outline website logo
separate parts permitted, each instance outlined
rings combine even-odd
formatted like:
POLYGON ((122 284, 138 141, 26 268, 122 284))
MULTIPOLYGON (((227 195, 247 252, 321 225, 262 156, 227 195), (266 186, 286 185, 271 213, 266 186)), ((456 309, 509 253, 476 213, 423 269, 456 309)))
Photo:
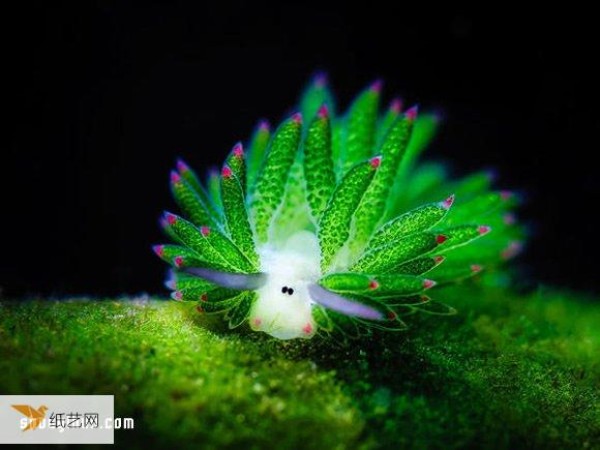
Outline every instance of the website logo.
POLYGON ((48 410, 47 406, 43 405, 36 409, 29 405, 20 405, 10 405, 15 409, 22 414, 29 420, 27 426, 22 430, 24 431, 33 430, 37 428, 45 417, 47 409, 48 410))
POLYGON ((0 395, 0 444, 60 444, 114 444, 114 429, 134 429, 134 419, 114 417, 114 396, 110 395, 0 395))

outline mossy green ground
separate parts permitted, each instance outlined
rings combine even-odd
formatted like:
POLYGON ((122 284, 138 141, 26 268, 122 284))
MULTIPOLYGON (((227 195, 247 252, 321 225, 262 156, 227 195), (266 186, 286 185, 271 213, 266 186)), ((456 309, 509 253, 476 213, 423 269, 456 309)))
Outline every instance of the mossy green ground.
POLYGON ((115 394, 116 415, 136 418, 135 431, 116 431, 116 442, 124 448, 340 448, 600 448, 600 302, 544 289, 523 296, 501 291, 481 295, 475 291, 467 299, 455 303, 460 313, 454 317, 410 316, 410 331, 384 334, 344 345, 328 340, 281 342, 257 333, 234 333, 224 330, 217 319, 199 316, 191 305, 159 300, 0 302, 0 392, 14 394, 115 394))

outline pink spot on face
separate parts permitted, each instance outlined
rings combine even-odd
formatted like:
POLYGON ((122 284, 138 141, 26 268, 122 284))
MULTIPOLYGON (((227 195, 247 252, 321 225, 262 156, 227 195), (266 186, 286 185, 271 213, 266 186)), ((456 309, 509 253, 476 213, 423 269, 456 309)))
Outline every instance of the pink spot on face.
POLYGON ((455 199, 455 195, 453 194, 441 202, 441 207, 447 210, 453 205, 455 199))
POLYGON ((261 120, 259 123, 258 127, 259 131, 265 132, 270 130, 270 125, 268 121, 266 120, 261 120))
POLYGON ((210 233, 210 228, 207 226, 202 226, 200 229, 201 234, 204 236, 208 236, 210 233))
POLYGON ((196 309, 198 312, 199 313, 204 313, 205 311, 203 307, 201 306, 197 306, 196 309))
POLYGON ((379 287, 379 283, 375 280, 371 280, 368 287, 370 290, 374 290, 378 288, 379 287))
POLYGON ((378 156, 371 158, 370 161, 371 166, 375 169, 379 168, 381 164, 381 160, 382 158, 381 156, 378 156))
POLYGON ((224 165, 222 169, 221 174, 223 177, 224 178, 228 178, 232 176, 232 172, 230 168, 226 165, 224 165))
POLYGON ((370 89, 372 91, 376 93, 380 93, 382 89, 383 85, 383 81, 381 79, 377 79, 371 84, 370 89))
POLYGON ((395 320, 397 318, 397 314, 393 311, 389 311, 387 314, 388 321, 389 320, 395 320))
POLYGON ((169 225, 173 225, 175 224, 177 220, 177 216, 174 216, 176 215, 170 213, 166 213, 165 215, 167 222, 169 225))
POLYGON ((440 255, 436 256, 434 256, 433 259, 436 265, 438 265, 442 263, 445 259, 445 257, 440 255))
POLYGON ((298 112, 292 115, 291 120, 297 124, 301 124, 302 122, 302 114, 298 112))
POLYGON ((182 267, 184 263, 184 259, 183 256, 176 256, 174 259, 174 265, 178 268, 182 267))
POLYGON ((506 190, 504 190, 500 192, 500 197, 501 195, 502 200, 506 201, 512 198, 514 194, 510 191, 506 190))
POLYGON ((401 112, 402 108, 402 100, 398 98, 394 98, 390 104, 390 109, 393 113, 398 114, 401 112))
POLYGON ((329 114, 329 112, 328 108, 326 104, 322 104, 317 113, 318 117, 322 119, 324 119, 328 118, 329 114))
POLYGON ((155 245, 154 247, 153 245, 153 250, 157 256, 162 257, 163 257, 164 253, 164 245, 155 245))
POLYGON ((435 239, 437 244, 441 244, 445 242, 448 239, 447 236, 443 235, 444 234, 440 234, 435 237, 435 239))
POLYGON ((491 231, 491 227, 486 225, 483 225, 478 227, 478 232, 480 235, 484 235, 490 232, 491 231))
POLYGON ((508 213, 503 216, 503 220, 506 225, 513 225, 516 223, 516 219, 515 215, 511 213, 508 213))
POLYGON ((258 328, 259 327, 260 327, 262 323, 262 319, 258 318, 255 318, 253 321, 254 326, 258 328))
POLYGON ((172 293, 172 297, 174 300, 181 301, 183 296, 183 295, 181 291, 176 291, 172 293))
POLYGON ((200 300, 204 302, 206 302, 208 299, 208 297, 206 293, 205 293, 201 295, 200 300))
POLYGON ((483 270, 483 268, 482 266, 477 264, 474 264, 470 266, 471 271, 475 273, 479 272, 483 270))
POLYGON ((179 159, 176 161, 177 170, 181 173, 188 171, 189 171, 189 167, 183 160, 179 159))
POLYGON ((410 121, 412 121, 416 120, 418 113, 418 106, 414 105, 416 106, 414 106, 407 110, 405 114, 407 119, 410 121))
POLYGON ((171 171, 170 175, 170 179, 172 183, 178 183, 181 181, 181 177, 180 174, 175 171, 171 171))
POLYGON ((234 156, 239 158, 243 157, 244 153, 242 144, 240 143, 238 143, 234 146, 233 151, 234 156))
POLYGON ((437 284, 435 281, 428 279, 424 279, 422 285, 424 289, 429 289, 436 285, 437 284))
POLYGON ((304 333, 304 334, 308 335, 312 333, 313 329, 312 325, 309 323, 307 323, 302 329, 302 330, 304 333))

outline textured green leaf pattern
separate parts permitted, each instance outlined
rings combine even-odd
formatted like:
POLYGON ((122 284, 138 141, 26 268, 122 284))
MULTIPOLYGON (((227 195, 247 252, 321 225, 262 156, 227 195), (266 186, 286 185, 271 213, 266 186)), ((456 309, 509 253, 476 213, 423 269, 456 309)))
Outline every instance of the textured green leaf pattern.
POLYGON ((421 206, 399 216, 380 227, 373 235, 368 244, 367 251, 381 246, 410 234, 426 231, 440 222, 445 216, 449 208, 448 204, 441 203, 432 203, 421 206))
POLYGON ((261 243, 267 242, 270 225, 276 210, 282 201, 290 169, 296 157, 301 133, 301 117, 295 115, 282 124, 276 132, 270 145, 266 159, 258 176, 251 201, 251 212, 257 239, 261 243))
POLYGON ((388 193, 393 183, 396 172, 411 135, 413 119, 412 114, 407 114, 398 119, 392 126, 385 138, 380 151, 382 158, 381 166, 365 194, 357 212, 354 234, 351 249, 355 252, 363 248, 377 224, 382 220, 385 210, 388 193))
POLYGON ((243 191, 235 171, 226 165, 223 168, 221 179, 221 193, 227 225, 231 239, 253 266, 258 268, 259 264, 258 256, 255 249, 253 234, 251 229, 245 204, 243 191))
POLYGON ((319 229, 318 234, 321 247, 321 270, 326 273, 336 254, 348 239, 350 226, 355 212, 381 161, 380 157, 376 157, 368 161, 358 164, 350 170, 335 189, 319 222, 319 229))
POLYGON ((345 127, 342 136, 344 143, 342 147, 342 173, 344 173, 356 164, 368 158, 374 154, 375 132, 377 120, 378 108, 381 86, 381 82, 376 82, 371 86, 360 94, 351 106, 345 123, 345 127))
POLYGON ((326 109, 322 109, 319 114, 313 121, 310 126, 307 133, 304 145, 304 171, 306 183, 306 191, 307 199, 311 209, 312 217, 318 221, 326 207, 335 187, 335 176, 333 168, 333 161, 331 155, 331 131, 328 113, 326 109))
POLYGON ((249 154, 247 164, 247 178, 248 190, 250 193, 254 186, 258 174, 262 166, 263 160, 264 160, 270 137, 270 127, 266 121, 260 122, 255 131, 249 146, 249 154))
POLYGON ((256 293, 251 291, 244 291, 237 297, 239 300, 236 306, 228 311, 226 318, 229 322, 229 328, 232 329, 237 327, 241 325, 248 317, 251 308, 253 303, 256 299, 256 293))
POLYGON ((203 225, 215 226, 214 215, 209 212, 205 203, 196 190, 192 189, 191 185, 175 172, 171 173, 171 187, 172 193, 178 205, 184 213, 186 213, 192 222, 198 226, 203 225))
POLYGON ((431 233, 422 233, 391 242, 379 248, 372 249, 363 254, 356 264, 353 265, 350 270, 354 272, 373 273, 383 273, 394 269, 402 263, 406 262, 424 255, 438 247, 436 235, 431 233))
POLYGON ((218 270, 222 270, 234 272, 253 273, 258 269, 249 261, 231 241, 216 229, 204 226, 199 229, 191 223, 180 217, 167 213, 166 219, 170 227, 183 243, 198 253, 204 256, 204 260, 208 261, 209 265, 206 267, 212 267, 218 270))

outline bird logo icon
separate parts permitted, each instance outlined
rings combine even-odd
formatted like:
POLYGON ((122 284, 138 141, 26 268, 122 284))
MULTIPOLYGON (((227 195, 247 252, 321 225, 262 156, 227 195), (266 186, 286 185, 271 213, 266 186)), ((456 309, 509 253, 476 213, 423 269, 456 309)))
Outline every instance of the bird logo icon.
POLYGON ((48 409, 46 405, 42 405, 37 409, 29 405, 10 405, 15 409, 29 419, 29 424, 22 431, 32 430, 36 429, 41 423, 45 416, 48 409))

